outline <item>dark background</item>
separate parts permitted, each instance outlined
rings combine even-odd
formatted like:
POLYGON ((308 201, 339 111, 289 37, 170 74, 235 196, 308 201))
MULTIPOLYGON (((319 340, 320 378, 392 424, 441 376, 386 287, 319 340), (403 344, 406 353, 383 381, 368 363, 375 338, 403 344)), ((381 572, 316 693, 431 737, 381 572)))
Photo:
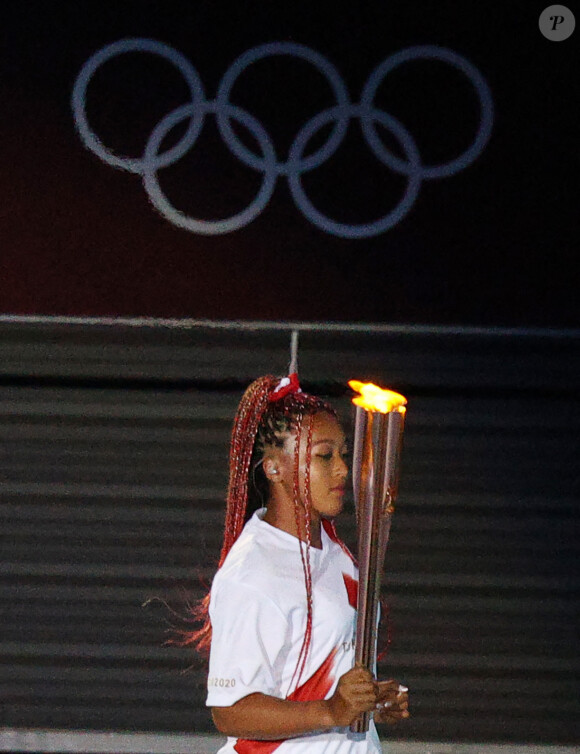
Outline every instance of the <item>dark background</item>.
MULTIPOLYGON (((0 172, 0 311, 13 314, 127 315, 281 320, 308 319, 448 324, 571 327, 579 325, 577 242, 578 161, 577 106, 578 29, 566 42, 549 42, 538 30, 538 18, 546 2, 289 2, 128 2, 6 2, 2 4, 0 172), (494 97, 495 117, 492 138, 477 161, 453 177, 424 182, 411 212, 393 229, 365 241, 337 238, 315 227, 295 208, 285 181, 279 180, 270 204, 251 224, 229 235, 206 237, 175 228, 152 208, 138 176, 110 168, 85 148, 74 128, 70 99, 73 83, 83 63, 101 47, 125 37, 150 37, 170 44, 193 62, 211 98, 230 63, 250 47, 270 41, 295 41, 312 47, 335 63, 356 102, 370 71, 389 55, 411 45, 435 43, 467 57, 485 76, 494 97)), ((471 143, 478 119, 477 102, 465 78, 450 66, 431 62, 402 65, 379 91, 377 102, 409 128, 426 163, 447 161, 471 143)), ((103 67, 89 88, 89 119, 106 144, 121 154, 139 155, 152 128, 167 112, 187 100, 184 84, 173 68, 151 55, 125 55, 103 67)), ((175 166, 160 173, 162 182, 178 208, 204 219, 222 218, 241 210, 254 194, 261 178, 228 154, 210 118, 198 145, 175 166)), ((335 218, 357 223, 374 219, 399 202, 403 181, 379 164, 352 126, 341 150, 306 178, 313 203, 335 218)), ((282 155, 303 122, 329 104, 326 84, 301 62, 277 59, 255 65, 235 91, 240 103, 261 120, 282 155)), ((576 3, 566 4, 580 20, 576 3)))

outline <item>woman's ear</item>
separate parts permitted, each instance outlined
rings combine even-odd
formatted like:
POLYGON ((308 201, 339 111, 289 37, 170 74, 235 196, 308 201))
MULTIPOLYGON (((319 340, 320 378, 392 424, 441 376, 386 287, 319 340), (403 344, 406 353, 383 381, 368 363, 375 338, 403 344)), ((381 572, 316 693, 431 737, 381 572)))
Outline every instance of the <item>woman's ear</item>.
POLYGON ((274 482, 278 481, 279 477, 279 470, 277 462, 272 458, 265 458, 263 462, 263 466, 264 472, 266 476, 269 481, 274 482))

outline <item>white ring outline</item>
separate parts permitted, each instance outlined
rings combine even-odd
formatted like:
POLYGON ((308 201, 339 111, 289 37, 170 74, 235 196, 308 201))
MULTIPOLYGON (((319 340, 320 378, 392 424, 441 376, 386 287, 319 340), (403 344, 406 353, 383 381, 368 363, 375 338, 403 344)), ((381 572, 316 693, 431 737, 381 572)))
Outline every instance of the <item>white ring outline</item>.
MULTIPOLYGON (((276 184, 276 158, 268 135, 259 122, 242 108, 230 104, 226 105, 230 111, 228 118, 237 120, 252 132, 264 152, 264 161, 265 169, 260 170, 264 175, 264 179, 256 197, 244 210, 229 218, 216 221, 211 221, 195 219, 176 209, 167 199, 160 186, 157 176, 155 157, 163 139, 172 128, 184 119, 193 115, 194 104, 190 103, 174 110, 162 119, 153 130, 147 143, 144 160, 143 183, 151 201, 161 214, 179 227, 203 235, 216 235, 231 232, 249 223, 261 213, 270 199, 276 184)), ((207 113, 216 113, 216 102, 205 102, 203 108, 203 117, 207 113)))
MULTIPOLYGON (((72 104, 75 121, 81 137, 86 147, 107 164, 139 175, 148 169, 143 158, 120 157, 105 147, 89 126, 86 111, 86 91, 92 77, 99 67, 117 55, 129 52, 146 52, 158 55, 174 64, 182 74, 190 91, 192 104, 198 99, 201 106, 205 103, 205 96, 202 82, 196 70, 186 57, 170 46, 155 40, 140 38, 129 38, 107 45, 89 58, 82 67, 73 87, 72 104)), ((194 144, 201 130, 203 123, 203 115, 200 119, 195 113, 185 133, 177 143, 157 158, 156 163, 157 167, 167 167, 185 154, 194 144)))
MULTIPOLYGON (((403 125, 392 116, 380 110, 358 107, 353 105, 350 111, 351 117, 368 118, 380 121, 382 125, 392 131, 408 156, 410 165, 417 169, 409 171, 407 188, 400 202, 388 214, 377 220, 359 224, 338 223, 317 210, 306 195, 301 184, 299 171, 288 173, 289 184, 293 199, 306 218, 319 227, 323 227, 338 236, 352 239, 369 237, 386 231, 399 222, 411 208, 418 194, 421 185, 420 166, 420 156, 416 143, 403 125)), ((320 113, 309 121, 298 134, 291 148, 289 161, 293 159, 296 151, 299 155, 311 137, 327 122, 333 119, 333 108, 320 113)))
MULTIPOLYGON (((426 59, 434 59, 448 63, 463 72, 473 85, 480 103, 480 124, 475 138, 471 146, 461 154, 449 162, 430 166, 422 165, 421 174, 423 179, 434 179, 453 175, 471 164, 479 155, 490 138, 493 120, 493 102, 490 89, 478 69, 464 57, 451 50, 433 45, 424 45, 407 48, 390 56, 373 70, 363 89, 361 97, 361 105, 374 108, 374 99, 378 88, 388 73, 400 65, 411 60, 426 59)), ((408 169, 403 161, 390 153, 377 136, 373 121, 360 120, 367 142, 377 157, 382 154, 384 163, 397 173, 408 175, 408 169)))

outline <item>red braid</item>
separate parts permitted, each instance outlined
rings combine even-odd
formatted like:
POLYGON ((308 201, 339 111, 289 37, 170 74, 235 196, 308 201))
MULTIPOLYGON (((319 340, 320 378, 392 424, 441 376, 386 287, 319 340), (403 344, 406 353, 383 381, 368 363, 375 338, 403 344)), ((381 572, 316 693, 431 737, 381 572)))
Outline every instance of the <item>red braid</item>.
POLYGON ((293 498, 300 550, 305 582, 307 606, 307 617, 304 637, 297 663, 290 686, 291 688, 297 675, 295 688, 298 688, 305 666, 311 642, 313 617, 312 592, 312 576, 310 559, 311 539, 311 506, 310 469, 312 454, 313 421, 310 417, 307 437, 305 483, 305 499, 302 507, 303 511, 301 516, 300 503, 301 498, 299 486, 299 458, 302 427, 302 415, 297 422, 294 465, 294 494, 293 498))
POLYGON ((222 565, 231 548, 241 533, 244 523, 248 497, 248 478, 254 444, 260 423, 269 402, 269 395, 278 382, 278 378, 267 376, 257 380, 250 385, 240 402, 233 426, 230 445, 230 470, 223 543, 218 568, 222 565))

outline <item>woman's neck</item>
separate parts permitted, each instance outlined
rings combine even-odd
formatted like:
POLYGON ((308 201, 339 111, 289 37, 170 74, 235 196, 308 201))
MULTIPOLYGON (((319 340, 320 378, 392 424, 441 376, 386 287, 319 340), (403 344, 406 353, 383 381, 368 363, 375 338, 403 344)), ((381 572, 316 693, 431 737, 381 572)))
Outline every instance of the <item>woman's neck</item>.
MULTIPOLYGON (((306 542, 306 536, 303 526, 299 532, 294 510, 290 510, 288 506, 280 505, 274 500, 269 500, 266 512, 263 518, 265 522, 306 542)), ((319 549, 322 547, 321 534, 321 527, 320 516, 315 512, 311 510, 310 535, 310 542, 312 547, 319 549)))

